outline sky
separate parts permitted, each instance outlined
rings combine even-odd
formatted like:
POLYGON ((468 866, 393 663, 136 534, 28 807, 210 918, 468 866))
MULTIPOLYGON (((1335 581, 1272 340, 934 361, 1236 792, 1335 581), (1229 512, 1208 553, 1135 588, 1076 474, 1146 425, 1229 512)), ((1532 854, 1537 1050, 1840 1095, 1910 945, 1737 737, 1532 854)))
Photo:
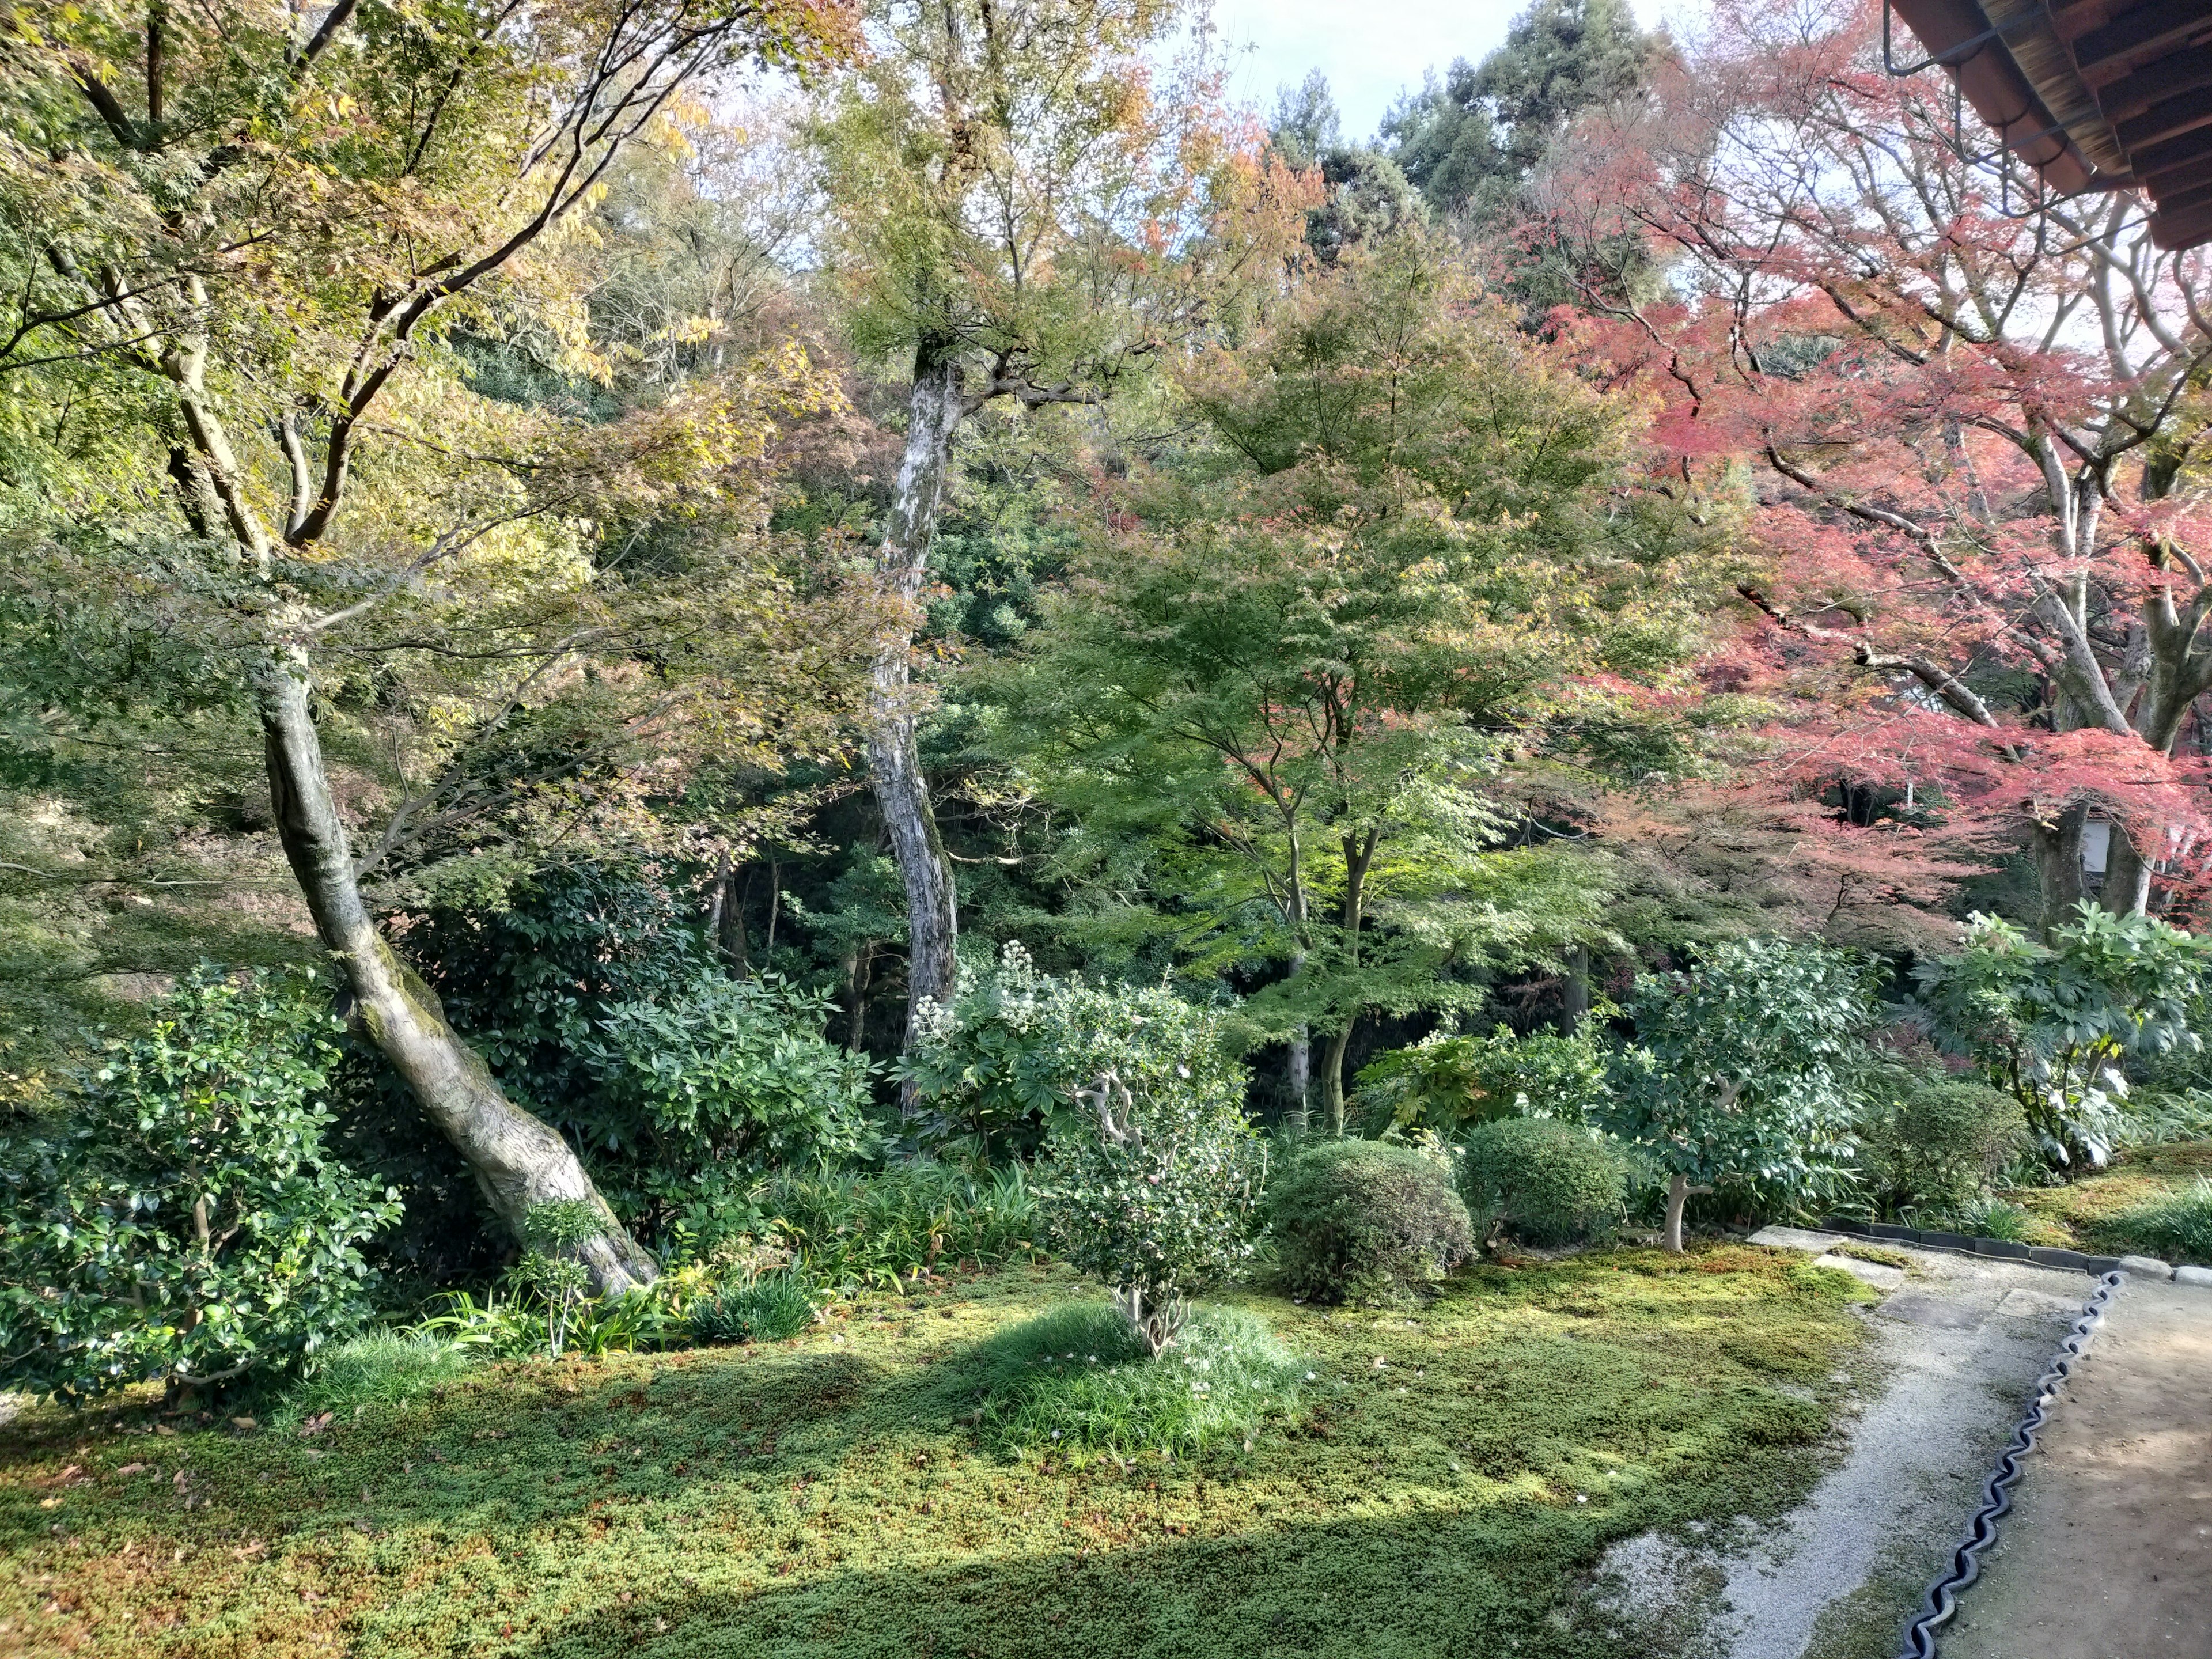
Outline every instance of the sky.
MULTIPOLYGON (((1299 83, 1313 67, 1323 70, 1341 112, 1346 137, 1356 140, 1372 137, 1384 112, 1401 90, 1419 88, 1424 70, 1432 65, 1441 71, 1456 56, 1477 62, 1502 41, 1510 22, 1528 0, 1216 0, 1214 16, 1231 55, 1233 91, 1238 100, 1271 112, 1278 85, 1299 83)), ((1647 27, 1680 9, 1679 0, 1634 0, 1636 13, 1647 27)))

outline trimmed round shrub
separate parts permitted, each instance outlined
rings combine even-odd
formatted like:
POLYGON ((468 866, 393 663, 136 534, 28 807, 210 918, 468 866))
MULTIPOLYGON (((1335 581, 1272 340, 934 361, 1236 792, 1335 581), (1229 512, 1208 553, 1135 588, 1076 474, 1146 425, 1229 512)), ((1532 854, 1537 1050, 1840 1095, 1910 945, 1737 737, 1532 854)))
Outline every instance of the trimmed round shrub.
POLYGON ((2023 1109, 2014 1098, 1975 1078, 1936 1076, 1899 1068, 1869 1091, 1860 1109, 1857 1127, 1860 1169, 1876 1219, 1893 1219, 1923 1206, 1946 1215, 1957 1212, 1983 1193, 2010 1161, 2033 1147, 2023 1109))
POLYGON ((1474 1243, 1468 1212, 1438 1162, 1412 1147, 1380 1141, 1344 1140, 1311 1146, 1292 1159, 1270 1194, 1273 1226, 1282 1276, 1291 1292, 1321 1300, 1386 1304, 1403 1302, 1469 1258, 1474 1243))
POLYGON ((1609 1235, 1621 1217, 1628 1175, 1626 1161, 1617 1148, 1575 1124, 1548 1119, 1507 1118, 1479 1126, 1465 1139, 1461 1176, 1468 1207, 1486 1231, 1498 1227, 1524 1243, 1545 1246, 1583 1242, 1609 1235))

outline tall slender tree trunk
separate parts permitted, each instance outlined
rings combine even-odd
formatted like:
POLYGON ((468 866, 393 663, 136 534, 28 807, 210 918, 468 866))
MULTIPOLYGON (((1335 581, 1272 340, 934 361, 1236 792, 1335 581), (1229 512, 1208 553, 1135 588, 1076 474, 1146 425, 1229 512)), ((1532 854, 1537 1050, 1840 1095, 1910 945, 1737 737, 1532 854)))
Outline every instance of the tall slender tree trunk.
POLYGON ((918 755, 910 666, 913 623, 945 495, 952 434, 965 414, 961 372, 951 342, 926 337, 918 347, 908 402, 908 430, 879 558, 887 588, 899 599, 901 619, 880 642, 873 667, 867 750, 872 782, 904 889, 908 920, 908 1006, 906 1042, 910 1042, 922 1000, 950 1001, 957 983, 957 896, 918 755))
MULTIPOLYGON (((1364 919, 1364 884, 1379 842, 1380 830, 1371 827, 1362 835, 1357 832, 1343 836, 1342 847, 1346 868, 1346 886, 1340 913, 1346 965, 1356 974, 1358 965, 1360 933, 1364 919)), ((1346 1131, 1346 1103, 1343 1072, 1345 1058, 1360 1010, 1349 1010, 1343 1028, 1333 1036, 1324 1058, 1320 1079, 1323 1111, 1332 1136, 1340 1138, 1346 1131)))
POLYGON ((1301 1135, 1310 1127, 1311 1052, 1310 1028, 1301 1024, 1288 1043, 1287 1070, 1287 1088, 1290 1119, 1301 1135))
POLYGON ((324 944, 339 963, 352 995, 354 1018, 469 1164, 488 1203, 518 1233, 532 1205, 550 1200, 578 1200, 591 1203, 604 1218, 605 1231, 580 1248, 579 1255, 601 1292, 619 1291, 657 1278, 657 1267, 610 1211, 571 1148, 554 1128, 505 1097, 481 1058, 452 1030, 432 990, 398 959, 369 918, 356 881, 344 825, 335 806, 309 702, 307 665, 296 658, 272 652, 258 666, 255 685, 275 815, 283 848, 324 944))
POLYGON ((1590 1004, 1589 951, 1587 946, 1577 945, 1568 951, 1562 989, 1562 1005, 1559 1023, 1562 1033, 1571 1036, 1575 1033, 1588 1013, 1590 1004))
POLYGON ((2045 939, 2070 918, 2082 896, 2082 841, 2088 810, 2086 804, 2078 804, 2064 810, 2051 820, 2033 824, 2029 834, 2037 865, 2041 900, 2040 930, 2045 939))
POLYGON ((1357 1022, 1356 1015, 1331 1037, 1323 1059, 1321 1077, 1323 1113, 1332 1138, 1341 1138, 1346 1131, 1346 1105, 1343 1078, 1344 1060, 1357 1022))
POLYGON ((1670 1176, 1667 1196, 1662 1247, 1670 1253, 1681 1253, 1684 1248, 1683 1221, 1686 1200, 1692 1189, 1686 1176, 1676 1171, 1670 1176))

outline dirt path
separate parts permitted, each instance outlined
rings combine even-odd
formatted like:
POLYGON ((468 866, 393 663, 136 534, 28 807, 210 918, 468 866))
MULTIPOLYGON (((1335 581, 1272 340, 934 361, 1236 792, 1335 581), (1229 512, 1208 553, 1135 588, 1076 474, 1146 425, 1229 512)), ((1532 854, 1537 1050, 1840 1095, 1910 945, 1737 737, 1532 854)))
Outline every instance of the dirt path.
MULTIPOLYGON (((1601 1571, 1620 1575, 1629 1607, 1701 1613, 1705 1650, 1729 1659, 1894 1659, 1901 1626, 1979 1501, 1981 1485, 2065 1329, 2094 1287, 2087 1275, 1998 1261, 1903 1249, 1911 1272, 1825 1255, 1824 1263, 1853 1272, 1886 1293, 1869 1321, 1872 1345, 1851 1370, 1856 1417, 1844 1458, 1778 1531, 1736 1547, 1691 1547, 1647 1534, 1611 1552, 1601 1571), (1697 1609, 1683 1605, 1686 1587, 1703 1585, 1697 1609)), ((1843 1239, 1778 1227, 1754 1241, 1820 1254, 1843 1239)), ((2045 1659, 2022 1650, 2004 1659, 2045 1659)))
POLYGON ((1940 1641, 1941 1659, 2199 1659, 2212 1656, 2212 1290, 2131 1278, 2118 1295, 2054 1408, 1978 1582, 1960 1598, 1959 1614, 1940 1641))

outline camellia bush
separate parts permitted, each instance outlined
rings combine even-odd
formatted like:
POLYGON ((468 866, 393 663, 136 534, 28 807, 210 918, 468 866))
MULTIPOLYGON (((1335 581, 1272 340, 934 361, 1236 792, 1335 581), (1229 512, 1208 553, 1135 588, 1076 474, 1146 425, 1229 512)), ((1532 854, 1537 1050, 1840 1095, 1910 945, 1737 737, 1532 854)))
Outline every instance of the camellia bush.
POLYGON ((1864 1060, 1863 1035, 1876 1013, 1863 965, 1850 954, 1820 944, 1770 939, 1720 944, 1689 970, 1646 978, 1632 1005, 1638 1042, 1622 1055, 1603 1122, 1667 1176, 1666 1247, 1679 1252, 1685 1202, 1692 1193, 1731 1189, 1794 1194, 1845 1164, 1850 1155, 1853 1075, 1864 1060))
POLYGON ((1155 1358, 1172 1344, 1188 1318, 1190 1292, 1241 1277, 1254 1257, 1254 1215, 1263 1186, 1265 1162, 1261 1144, 1240 1103, 1215 1091, 1170 1086, 1139 1091, 1108 1067, 1077 1094, 1077 1111, 1056 1116, 1048 1141, 1049 1174, 1037 1192, 1048 1240, 1069 1263, 1108 1285, 1118 1309, 1155 1358))
POLYGON ((629 1159, 599 1177, 642 1231, 657 1239, 678 1224, 696 1227, 766 1172, 781 1168, 836 1169, 863 1155, 875 1139, 867 1121, 872 1064, 824 1039, 829 999, 775 978, 738 979, 708 966, 661 998, 620 1003, 607 1010, 582 1050, 605 1096, 608 1133, 623 1135, 629 1159))
POLYGON ((307 985, 259 973, 237 981, 203 969, 163 1000, 146 1035, 115 1050, 64 1112, 8 1126, 0 1149, 8 1219, 0 1243, 0 1386, 80 1403, 133 1382, 161 1381, 174 1395, 295 1366, 358 1331, 368 1316, 369 1271, 358 1246, 400 1218, 396 1193, 380 1191, 331 1158, 324 1140, 333 1117, 320 1097, 337 1054, 337 1023, 307 985))
POLYGON ((920 1138, 934 1147, 961 1141, 984 1156, 1024 1155, 1041 1146, 1054 1119, 1074 1113, 1077 1096, 1108 1071, 1137 1096, 1179 1095, 1239 1115, 1249 1074, 1228 1050, 1225 1012, 1188 1003, 1164 988, 1094 985, 1039 973, 1019 942, 1011 942, 988 972, 963 975, 958 994, 950 1004, 923 1003, 911 1052, 901 1069, 914 1092, 920 1138))

